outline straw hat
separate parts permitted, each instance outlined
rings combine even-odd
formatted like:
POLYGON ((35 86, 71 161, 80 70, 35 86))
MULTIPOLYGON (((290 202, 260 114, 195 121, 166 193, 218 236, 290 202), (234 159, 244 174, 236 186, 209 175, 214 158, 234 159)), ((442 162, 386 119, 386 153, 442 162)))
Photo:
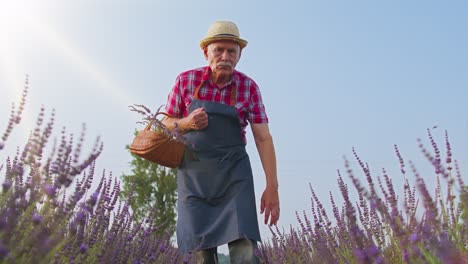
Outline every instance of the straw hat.
POLYGON ((248 42, 245 40, 240 38, 239 30, 236 24, 232 22, 228 21, 215 21, 210 27, 204 39, 200 40, 200 47, 203 48, 215 41, 222 40, 231 40, 237 42, 240 46, 241 49, 245 47, 248 42))

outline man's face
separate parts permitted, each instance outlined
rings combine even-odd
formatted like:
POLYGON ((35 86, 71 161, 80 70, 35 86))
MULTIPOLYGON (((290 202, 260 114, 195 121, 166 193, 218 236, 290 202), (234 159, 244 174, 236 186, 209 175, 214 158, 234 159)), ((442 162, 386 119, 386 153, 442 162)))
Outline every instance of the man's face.
POLYGON ((218 41, 210 44, 203 49, 205 57, 214 75, 231 75, 236 65, 240 58, 241 50, 239 44, 233 41, 218 41))

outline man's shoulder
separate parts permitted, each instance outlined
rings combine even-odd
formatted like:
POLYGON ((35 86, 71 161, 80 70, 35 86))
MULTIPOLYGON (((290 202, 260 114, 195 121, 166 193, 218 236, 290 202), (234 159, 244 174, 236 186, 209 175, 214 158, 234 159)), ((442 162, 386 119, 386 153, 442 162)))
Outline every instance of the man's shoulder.
POLYGON ((249 85, 252 85, 257 86, 256 82, 250 77, 244 73, 237 70, 234 70, 234 78, 235 78, 237 82, 242 83, 249 85))
POLYGON ((189 78, 194 79, 192 78, 198 77, 200 78, 203 74, 204 71, 206 67, 199 67, 193 69, 187 70, 183 72, 178 75, 178 78, 182 80, 185 79, 189 78))

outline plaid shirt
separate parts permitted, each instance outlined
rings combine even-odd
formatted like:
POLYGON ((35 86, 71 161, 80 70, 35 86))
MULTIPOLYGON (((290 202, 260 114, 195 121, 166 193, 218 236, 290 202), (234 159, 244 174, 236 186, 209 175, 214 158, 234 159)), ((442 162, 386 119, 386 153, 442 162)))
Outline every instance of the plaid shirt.
POLYGON ((200 100, 211 101, 230 105, 231 87, 237 87, 237 92, 235 107, 237 111, 242 131, 242 138, 246 143, 245 133, 245 129, 248 123, 268 123, 268 119, 258 85, 250 78, 241 72, 234 70, 232 77, 231 82, 223 88, 219 88, 211 81, 210 77, 211 69, 208 66, 182 72, 177 78, 174 86, 169 95, 165 109, 168 114, 174 117, 180 118, 188 116, 188 109, 193 99, 193 95, 196 88, 201 82, 205 82, 200 89, 198 95, 200 100))

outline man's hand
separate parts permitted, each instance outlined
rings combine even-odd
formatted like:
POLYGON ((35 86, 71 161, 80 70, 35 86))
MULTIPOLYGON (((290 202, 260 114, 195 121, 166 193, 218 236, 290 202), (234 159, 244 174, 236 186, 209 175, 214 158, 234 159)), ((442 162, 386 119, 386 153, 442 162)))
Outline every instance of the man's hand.
POLYGON ((191 112, 187 117, 181 118, 167 117, 162 120, 165 126, 172 130, 177 126, 180 130, 184 131, 197 130, 205 129, 208 125, 208 116, 203 107, 202 108, 198 108, 191 112))
POLYGON ((193 110, 186 118, 184 127, 190 130, 201 130, 207 127, 208 125, 208 116, 206 112, 205 113, 204 108, 198 108, 194 110, 193 110))
POLYGON ((280 209, 279 200, 278 189, 274 187, 267 187, 263 193, 261 199, 261 213, 265 213, 264 223, 267 224, 269 219, 270 221, 269 225, 276 225, 277 221, 279 220, 280 214, 280 209))

